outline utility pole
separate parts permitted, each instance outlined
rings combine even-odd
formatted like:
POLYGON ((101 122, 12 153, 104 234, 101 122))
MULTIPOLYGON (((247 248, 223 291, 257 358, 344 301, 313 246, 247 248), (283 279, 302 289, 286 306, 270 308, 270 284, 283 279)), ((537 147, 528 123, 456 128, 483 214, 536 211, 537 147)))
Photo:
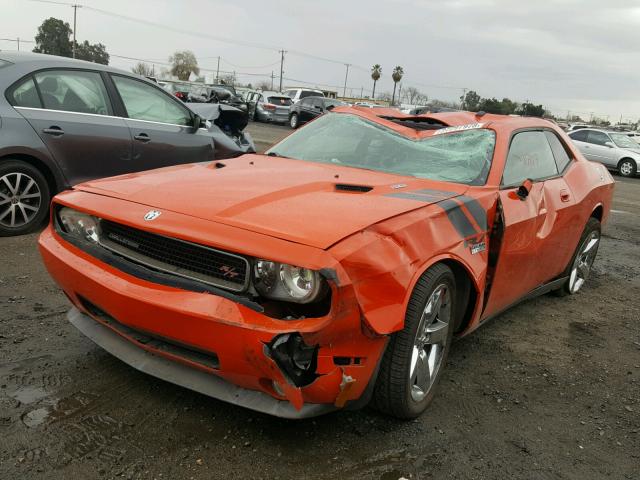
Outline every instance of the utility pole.
POLYGON ((464 88, 462 89, 463 93, 462 97, 461 106, 462 110, 466 110, 466 96, 467 88, 464 88))
POLYGON ((217 63, 216 78, 215 83, 219 83, 219 74, 220 58, 222 57, 218 56, 217 59, 217 63))
POLYGON ((17 37, 17 50, 20 51, 20 39, 21 38, 17 37))
POLYGON ((281 55, 280 73, 279 90, 281 92, 282 92, 283 84, 283 77, 284 69, 283 71, 284 61, 284 56, 286 52, 284 49, 279 51, 281 55))
POLYGON ((275 75, 273 70, 271 73, 271 88, 272 92, 274 88, 274 79, 275 75))
POLYGON ((363 98, 363 88, 361 85, 361 91, 360 98, 363 98))
POLYGON ((344 85, 343 93, 343 97, 346 97, 346 89, 348 76, 349 68, 351 64, 345 64, 346 68, 345 80, 344 85))
POLYGON ((71 5, 74 10, 73 31, 73 39, 72 52, 72 56, 75 60, 76 56, 76 36, 77 14, 77 9, 82 7, 83 6, 76 4, 72 4, 74 5, 71 5))

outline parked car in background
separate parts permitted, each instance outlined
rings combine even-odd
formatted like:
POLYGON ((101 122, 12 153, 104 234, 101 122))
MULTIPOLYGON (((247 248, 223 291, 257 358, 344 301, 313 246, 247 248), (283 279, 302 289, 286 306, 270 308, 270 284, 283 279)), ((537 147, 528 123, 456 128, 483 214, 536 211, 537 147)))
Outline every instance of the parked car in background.
POLYGON ((50 199, 53 195, 78 183, 93 179, 172 165, 232 157, 250 150, 243 145, 222 147, 228 144, 227 131, 234 137, 236 129, 225 128, 223 118, 211 126, 174 96, 145 78, 99 64, 40 54, 1 51, 0 56, 0 197, 0 236, 23 234, 37 228, 47 215, 50 199))
POLYGON ((188 101, 190 93, 192 87, 191 84, 164 80, 162 86, 166 91, 170 93, 184 102, 188 101))
MULTIPOLYGON (((557 126, 543 119, 474 114, 466 112, 428 115, 418 121, 399 112, 340 107, 294 132, 263 155, 243 155, 232 162, 185 165, 85 183, 54 198, 52 221, 38 241, 46 268, 73 305, 67 318, 80 332, 133 368, 210 396, 268 414, 301 419, 344 408, 362 408, 368 403, 386 414, 405 419, 416 418, 430 405, 445 368, 453 338, 465 336, 519 301, 554 291, 561 297, 581 291, 588 280, 611 205, 615 183, 604 166, 586 161, 557 126)), ((456 377, 460 364, 448 377, 457 384, 447 393, 465 400, 465 388, 456 377)), ((522 322, 521 337, 538 324, 522 322)), ((532 303, 521 308, 535 316, 538 305, 532 303)))
POLYGON ((569 132, 586 128, 590 128, 590 126, 586 124, 569 124, 569 125, 566 131, 569 132))
POLYGON ((307 122, 314 119, 332 109, 338 106, 347 106, 347 103, 339 100, 316 96, 312 96, 301 99, 290 107, 289 120, 289 125, 294 129, 307 122))
POLYGON ((292 99, 294 103, 304 98, 312 96, 316 96, 325 97, 324 93, 320 90, 307 88, 292 88, 294 89, 289 89, 284 92, 284 94, 292 99))
POLYGON ((603 164, 608 168, 612 170, 617 170, 622 176, 629 177, 635 176, 637 172, 637 168, 640 163, 640 145, 625 133, 621 132, 614 132, 589 128, 585 128, 569 132, 569 136, 585 157, 589 160, 599 162, 603 164))
POLYGON ((271 122, 278 123, 288 123, 290 107, 293 103, 291 98, 281 93, 273 91, 256 91, 248 94, 247 102, 249 117, 255 121, 271 122))

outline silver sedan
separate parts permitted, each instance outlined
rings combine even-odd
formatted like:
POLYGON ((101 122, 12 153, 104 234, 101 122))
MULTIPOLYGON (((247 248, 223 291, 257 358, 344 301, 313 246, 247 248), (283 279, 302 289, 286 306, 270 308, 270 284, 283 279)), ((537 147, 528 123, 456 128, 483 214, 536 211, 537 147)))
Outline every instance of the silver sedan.
POLYGON ((599 162, 603 164, 611 170, 617 170, 622 176, 629 177, 635 176, 640 162, 640 145, 636 141, 625 134, 620 132, 611 132, 597 129, 586 128, 574 131, 568 134, 574 143, 585 157, 589 160, 599 162))

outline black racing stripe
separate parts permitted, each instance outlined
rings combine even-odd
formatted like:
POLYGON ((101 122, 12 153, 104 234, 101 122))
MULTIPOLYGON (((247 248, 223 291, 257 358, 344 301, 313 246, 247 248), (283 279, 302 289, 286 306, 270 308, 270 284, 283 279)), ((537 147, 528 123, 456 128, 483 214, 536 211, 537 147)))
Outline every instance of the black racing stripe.
POLYGON ((486 231, 488 229, 487 220, 487 213, 486 211, 477 200, 466 196, 461 196, 456 198, 463 202, 463 203, 474 219, 482 231, 486 231))
POLYGON ((452 224, 462 238, 466 238, 479 234, 464 213, 460 205, 452 199, 446 199, 448 200, 443 200, 437 203, 446 213, 452 224))
POLYGON ((441 201, 443 197, 439 197, 427 195, 421 195, 409 192, 397 192, 399 193, 386 194, 385 196, 389 197, 406 199, 419 201, 427 203, 433 203, 441 201))

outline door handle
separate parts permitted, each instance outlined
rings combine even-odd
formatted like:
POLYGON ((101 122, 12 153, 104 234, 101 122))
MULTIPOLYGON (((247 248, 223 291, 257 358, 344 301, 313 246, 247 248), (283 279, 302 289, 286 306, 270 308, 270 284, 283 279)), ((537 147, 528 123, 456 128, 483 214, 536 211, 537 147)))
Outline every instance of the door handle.
POLYGON ((61 136, 65 133, 64 132, 60 127, 56 126, 51 126, 51 127, 43 129, 43 133, 55 136, 61 136))
POLYGON ((134 136, 134 139, 142 142, 145 143, 149 142, 151 140, 147 133, 141 133, 139 134, 134 136))
POLYGON ((561 190, 560 193, 560 198, 562 202, 569 202, 571 197, 569 192, 565 190, 561 190))

